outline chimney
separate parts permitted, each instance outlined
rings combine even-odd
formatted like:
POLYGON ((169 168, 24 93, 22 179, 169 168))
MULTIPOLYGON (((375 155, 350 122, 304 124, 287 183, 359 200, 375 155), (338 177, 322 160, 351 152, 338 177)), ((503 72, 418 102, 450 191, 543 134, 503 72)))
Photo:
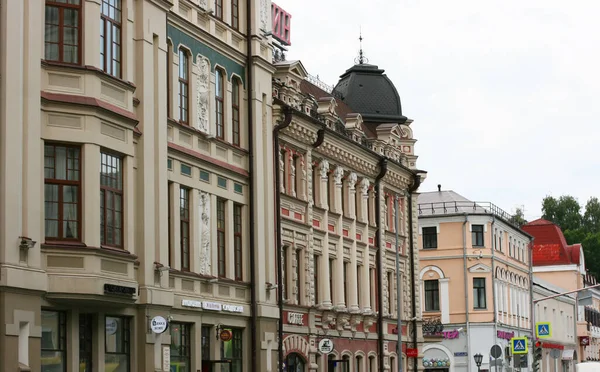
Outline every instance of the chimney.
POLYGON ((438 192, 441 192, 441 184, 439 184, 437 185, 438 189, 438 192))

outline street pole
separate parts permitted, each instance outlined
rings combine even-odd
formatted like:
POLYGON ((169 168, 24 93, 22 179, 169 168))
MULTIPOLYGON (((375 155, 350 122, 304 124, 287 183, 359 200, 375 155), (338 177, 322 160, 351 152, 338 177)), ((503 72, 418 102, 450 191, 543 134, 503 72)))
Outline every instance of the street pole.
POLYGON ((396 195, 394 199, 395 217, 395 232, 396 254, 396 277, 397 311, 397 331, 398 338, 397 345, 397 356, 398 366, 397 371, 402 372, 403 361, 402 348, 402 321, 401 317, 402 312, 401 303, 401 289, 400 266, 399 258, 400 254, 399 242, 398 219, 399 219, 398 208, 398 196, 396 195))

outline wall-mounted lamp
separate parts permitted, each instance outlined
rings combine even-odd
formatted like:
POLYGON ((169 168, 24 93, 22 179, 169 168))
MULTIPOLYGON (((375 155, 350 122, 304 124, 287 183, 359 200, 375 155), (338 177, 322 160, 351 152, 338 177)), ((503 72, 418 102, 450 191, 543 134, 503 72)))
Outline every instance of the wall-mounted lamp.
POLYGON ((20 241, 19 248, 24 250, 28 250, 34 248, 37 242, 31 239, 31 238, 21 236, 19 237, 20 241))

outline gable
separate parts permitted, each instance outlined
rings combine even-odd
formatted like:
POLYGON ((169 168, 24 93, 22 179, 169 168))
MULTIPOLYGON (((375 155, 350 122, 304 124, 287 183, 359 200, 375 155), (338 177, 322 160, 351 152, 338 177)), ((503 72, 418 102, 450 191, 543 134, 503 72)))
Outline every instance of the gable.
POLYGON ((481 263, 474 265, 469 268, 469 272, 474 273, 490 273, 491 271, 491 267, 481 263))

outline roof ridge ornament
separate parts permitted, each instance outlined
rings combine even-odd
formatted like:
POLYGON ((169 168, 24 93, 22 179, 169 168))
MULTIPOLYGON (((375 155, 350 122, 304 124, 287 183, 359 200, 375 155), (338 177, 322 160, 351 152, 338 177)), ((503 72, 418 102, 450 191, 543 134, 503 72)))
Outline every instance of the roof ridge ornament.
POLYGON ((362 39, 363 41, 362 34, 362 27, 360 27, 359 32, 359 44, 360 48, 359 49, 359 53, 358 57, 355 58, 355 63, 360 65, 368 63, 368 59, 364 56, 362 45, 362 39))

